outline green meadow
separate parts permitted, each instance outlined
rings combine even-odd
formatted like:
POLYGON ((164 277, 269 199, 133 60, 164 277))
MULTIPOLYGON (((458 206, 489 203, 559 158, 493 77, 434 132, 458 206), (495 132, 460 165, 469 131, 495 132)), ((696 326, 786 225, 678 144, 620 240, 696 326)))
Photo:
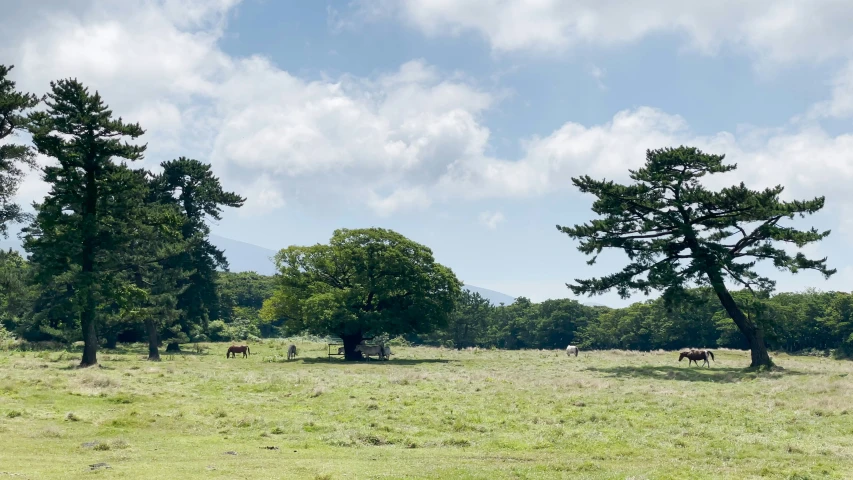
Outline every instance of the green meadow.
POLYGON ((673 352, 591 351, 569 358, 561 351, 454 350, 422 347, 395 347, 391 361, 350 363, 325 357, 325 343, 298 342, 299 357, 286 361, 286 341, 268 341, 253 345, 250 358, 225 359, 226 344, 206 344, 198 351, 164 357, 161 363, 146 362, 144 346, 101 352, 98 367, 78 370, 79 352, 3 352, 0 356, 0 478, 42 479, 113 478, 120 479, 186 478, 317 479, 434 478, 475 479, 586 479, 776 478, 781 479, 853 478, 853 363, 818 357, 774 356, 782 371, 747 372, 748 352, 719 350, 711 368, 690 367, 673 352))

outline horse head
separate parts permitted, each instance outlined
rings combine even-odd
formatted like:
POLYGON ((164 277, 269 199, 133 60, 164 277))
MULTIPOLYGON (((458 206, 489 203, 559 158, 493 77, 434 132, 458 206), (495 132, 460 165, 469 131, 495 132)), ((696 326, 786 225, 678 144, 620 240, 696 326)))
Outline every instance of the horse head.
POLYGON ((683 358, 687 357, 687 356, 689 352, 681 352, 679 358, 679 362, 683 360, 683 358))

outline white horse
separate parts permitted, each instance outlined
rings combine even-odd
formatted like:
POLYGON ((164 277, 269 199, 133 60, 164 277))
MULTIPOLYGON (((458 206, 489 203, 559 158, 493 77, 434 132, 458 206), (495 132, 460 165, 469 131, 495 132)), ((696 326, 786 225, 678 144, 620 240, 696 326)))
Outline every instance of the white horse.
POLYGON ((572 345, 568 345, 570 346, 567 346, 566 351, 567 356, 571 356, 573 353, 577 358, 579 351, 578 347, 572 345))
POLYGON ((385 347, 378 345, 370 345, 360 344, 355 346, 355 351, 360 352, 367 358, 369 359, 370 356, 377 356, 379 360, 387 359, 385 355, 385 347))

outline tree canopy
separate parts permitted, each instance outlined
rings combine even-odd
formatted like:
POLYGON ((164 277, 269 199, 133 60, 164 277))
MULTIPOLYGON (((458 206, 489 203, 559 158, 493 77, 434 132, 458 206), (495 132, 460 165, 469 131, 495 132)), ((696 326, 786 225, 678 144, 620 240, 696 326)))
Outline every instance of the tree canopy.
POLYGON ((21 166, 35 167, 34 154, 30 146, 11 143, 3 140, 20 132, 26 131, 29 121, 26 111, 36 106, 40 101, 35 95, 18 92, 15 88, 15 83, 7 77, 13 67, 0 65, 0 237, 8 237, 8 223, 25 221, 26 216, 22 211, 20 206, 12 201, 24 176, 21 166))
POLYGON ((262 312, 265 318, 284 318, 284 330, 289 333, 307 332, 324 335, 337 335, 344 341, 346 359, 358 359, 361 355, 354 349, 363 339, 382 334, 397 335, 411 333, 425 333, 446 325, 459 295, 461 284, 452 271, 434 260, 431 250, 393 231, 379 228, 336 230, 328 245, 292 246, 280 251, 275 258, 279 273, 275 293, 264 305, 262 312))
POLYGON ((219 317, 219 306, 216 292, 217 268, 228 269, 228 263, 224 253, 209 242, 210 229, 206 222, 207 217, 221 221, 222 207, 240 208, 246 199, 234 193, 224 191, 218 178, 212 173, 210 165, 194 159, 180 158, 160 164, 164 171, 154 179, 162 201, 175 206, 183 215, 182 238, 187 248, 169 262, 169 268, 184 270, 187 274, 177 282, 181 289, 177 299, 177 307, 180 311, 179 320, 181 332, 177 336, 184 334, 195 328, 206 329, 210 319, 219 317))
POLYGON ((587 176, 571 179, 580 191, 597 197, 591 209, 603 218, 572 227, 557 226, 558 230, 580 241, 578 250, 594 257, 587 263, 594 264, 597 255, 605 248, 622 249, 628 256, 630 263, 619 272, 599 278, 576 280, 576 285, 567 285, 576 294, 601 294, 615 288, 624 299, 636 290, 647 294, 652 290, 662 290, 666 299, 684 299, 685 286, 691 285, 710 285, 724 308, 748 342, 752 353, 752 366, 771 366, 772 362, 767 352, 762 326, 745 315, 725 285, 727 279, 750 290, 771 291, 775 282, 754 272, 757 261, 770 260, 778 269, 793 272, 810 269, 818 271, 827 278, 836 272, 826 267, 826 259, 813 260, 800 253, 792 255, 776 245, 778 241, 800 247, 824 239, 830 231, 802 230, 780 224, 781 220, 818 212, 824 205, 824 196, 802 201, 782 201, 779 197, 783 190, 782 185, 760 191, 748 189, 743 183, 717 191, 708 190, 700 181, 706 175, 734 171, 737 165, 723 165, 724 155, 706 154, 696 148, 682 147, 647 151, 644 168, 630 171, 631 185, 622 185, 606 180, 595 180, 587 176))
POLYGON ((96 322, 99 297, 107 296, 111 283, 109 275, 120 263, 119 257, 126 251, 129 230, 118 227, 131 216, 139 214, 138 206, 146 191, 142 175, 113 160, 119 158, 131 161, 141 159, 146 146, 124 143, 122 139, 140 137, 145 131, 137 124, 126 124, 120 118, 116 120, 97 92, 93 94, 77 80, 67 79, 52 83, 46 102, 48 110, 31 114, 30 130, 38 152, 58 160, 58 165, 43 167, 44 180, 52 187, 43 202, 36 205, 37 215, 31 228, 27 229, 25 247, 37 265, 36 277, 47 285, 61 279, 73 293, 64 300, 74 299, 71 311, 78 312, 85 346, 81 366, 96 365, 97 339, 96 322))

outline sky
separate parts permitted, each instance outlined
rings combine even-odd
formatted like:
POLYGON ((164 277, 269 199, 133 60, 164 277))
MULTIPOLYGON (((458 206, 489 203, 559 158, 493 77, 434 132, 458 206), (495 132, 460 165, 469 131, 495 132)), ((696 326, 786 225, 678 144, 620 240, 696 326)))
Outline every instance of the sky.
MULTIPOLYGON (((99 92, 118 116, 143 125, 148 149, 143 165, 154 170, 159 163, 182 155, 211 163, 226 188, 248 198, 243 208, 227 210, 213 233, 272 249, 327 242, 336 228, 380 227, 393 229, 426 246, 465 283, 535 300, 573 298, 565 283, 620 270, 627 258, 620 252, 607 253, 594 267, 557 225, 582 224, 594 218, 591 196, 578 193, 570 179, 581 174, 627 182, 629 169, 643 165, 646 150, 684 144, 727 157, 739 169, 709 183, 717 187, 742 181, 754 189, 784 184, 783 199, 827 197, 824 211, 789 224, 833 230, 829 238, 804 250, 810 256, 827 259, 839 272, 827 281, 816 272, 786 273, 763 267, 777 282, 777 291, 853 290, 853 257, 848 253, 853 233, 853 6, 849 0, 721 0, 716 2, 584 0, 363 0, 332 1, 212 0, 42 0, 35 2, 0 0, 0 63, 14 65, 11 76, 25 92, 46 93, 52 80, 73 77, 99 92)), ((35 173, 28 177, 17 198, 24 204, 43 198, 48 189, 35 173)), ((585 300, 617 307, 646 299, 640 294, 621 300, 615 292, 585 300)))

